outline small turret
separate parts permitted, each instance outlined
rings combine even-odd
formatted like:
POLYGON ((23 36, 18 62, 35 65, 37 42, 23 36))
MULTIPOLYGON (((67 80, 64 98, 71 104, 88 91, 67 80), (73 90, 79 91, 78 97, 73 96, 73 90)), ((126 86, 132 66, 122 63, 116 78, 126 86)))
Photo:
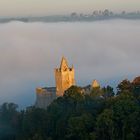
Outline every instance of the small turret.
POLYGON ((100 85, 97 80, 93 80, 92 85, 91 83, 91 88, 100 88, 100 85))

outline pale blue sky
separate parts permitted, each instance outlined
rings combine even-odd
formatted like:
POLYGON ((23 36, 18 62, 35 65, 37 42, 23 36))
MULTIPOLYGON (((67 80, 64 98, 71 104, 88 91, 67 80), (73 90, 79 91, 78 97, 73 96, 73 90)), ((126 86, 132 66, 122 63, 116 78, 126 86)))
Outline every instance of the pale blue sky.
POLYGON ((114 11, 120 11, 124 10, 131 11, 135 11, 140 10, 140 0, 0 0, 0 16, 11 16, 28 15, 26 16, 35 15, 42 15, 61 14, 68 14, 74 11, 79 12, 86 12, 88 13, 94 10, 95 9, 106 9, 106 8, 110 9, 114 11))

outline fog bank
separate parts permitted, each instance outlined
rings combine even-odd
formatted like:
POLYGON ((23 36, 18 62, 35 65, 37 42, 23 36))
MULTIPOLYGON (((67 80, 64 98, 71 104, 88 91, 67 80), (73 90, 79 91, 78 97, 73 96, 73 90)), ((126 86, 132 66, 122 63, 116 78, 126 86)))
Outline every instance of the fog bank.
POLYGON ((140 50, 140 20, 135 21, 135 20, 112 20, 108 21, 93 22, 89 23, 88 22, 82 23, 32 23, 12 22, 5 24, 0 24, 0 93, 0 103, 7 101, 15 102, 21 105, 20 106, 33 104, 35 100, 35 88, 39 86, 55 86, 54 77, 54 68, 59 66, 62 55, 68 59, 70 65, 74 65, 76 72, 76 81, 78 85, 85 85, 90 84, 93 79, 99 80, 103 86, 109 84, 113 86, 119 81, 125 78, 129 78, 130 80, 135 76, 140 75, 140 62, 139 64, 140 56, 139 54, 140 50))

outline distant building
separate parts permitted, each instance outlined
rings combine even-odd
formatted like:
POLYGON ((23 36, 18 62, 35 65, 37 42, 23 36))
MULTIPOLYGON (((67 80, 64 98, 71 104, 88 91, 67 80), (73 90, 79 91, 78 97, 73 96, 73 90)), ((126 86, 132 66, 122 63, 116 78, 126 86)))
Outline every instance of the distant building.
POLYGON ((92 80, 94 81, 90 84, 92 85, 90 85, 83 87, 82 88, 85 94, 89 94, 92 90, 96 88, 100 88, 100 85, 97 80, 92 80))
POLYGON ((61 61, 60 68, 56 68, 55 71, 55 75, 56 87, 52 87, 46 88, 48 87, 38 88, 36 90, 36 101, 35 106, 41 108, 45 108, 55 99, 57 98, 55 97, 63 96, 65 91, 66 90, 72 86, 73 85, 75 85, 75 78, 74 74, 75 74, 73 66, 70 68, 68 65, 67 60, 63 57, 61 61))
POLYGON ((94 80, 91 85, 91 88, 100 88, 100 85, 97 80, 94 80))
MULTIPOLYGON (((62 57, 61 63, 59 68, 57 68, 54 70, 55 76, 56 87, 52 87, 46 88, 48 87, 38 88, 36 90, 36 100, 35 107, 42 108, 47 108, 47 106, 51 104, 53 100, 57 99, 56 98, 64 95, 64 92, 72 86, 75 85, 75 71, 73 66, 71 67, 69 67, 68 63, 66 59, 67 58, 62 57)), ((89 94, 92 89, 100 87, 99 83, 95 80, 94 80, 91 85, 87 86, 82 88, 82 90, 85 94, 89 94)))
POLYGON ((75 85, 75 73, 73 65, 71 68, 68 66, 67 60, 63 57, 61 61, 61 63, 60 68, 55 69, 55 73, 56 89, 56 96, 62 96, 64 95, 64 91, 71 87, 73 85, 75 85))
POLYGON ((48 88, 37 88, 36 91, 36 101, 35 106, 39 108, 45 108, 49 105, 50 105, 53 100, 56 99, 56 88, 54 87, 50 87, 48 88))

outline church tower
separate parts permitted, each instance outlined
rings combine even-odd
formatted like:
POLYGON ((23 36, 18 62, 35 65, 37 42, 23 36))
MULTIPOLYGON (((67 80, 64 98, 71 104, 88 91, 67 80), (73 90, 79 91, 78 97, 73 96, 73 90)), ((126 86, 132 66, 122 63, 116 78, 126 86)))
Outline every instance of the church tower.
POLYGON ((75 78, 74 74, 75 74, 73 66, 72 67, 72 68, 69 67, 67 61, 64 57, 62 57, 61 64, 60 63, 60 68, 55 69, 55 74, 56 90, 56 96, 63 96, 65 91, 66 90, 72 86, 73 85, 75 85, 75 80, 74 76, 75 78))

